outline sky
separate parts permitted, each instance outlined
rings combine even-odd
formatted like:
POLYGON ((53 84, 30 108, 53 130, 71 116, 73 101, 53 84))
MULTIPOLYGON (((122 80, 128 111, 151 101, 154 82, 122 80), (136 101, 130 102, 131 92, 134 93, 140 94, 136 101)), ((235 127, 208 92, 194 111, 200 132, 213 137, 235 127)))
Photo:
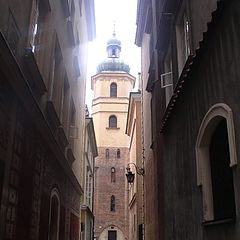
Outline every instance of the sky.
POLYGON ((137 78, 137 73, 140 72, 140 48, 134 44, 135 39, 136 25, 136 18, 137 0, 95 0, 95 7, 96 29, 96 39, 89 44, 88 69, 87 89, 86 98, 86 102, 91 113, 92 98, 93 96, 91 89, 91 76, 95 75, 96 71, 97 65, 107 57, 106 47, 106 43, 112 36, 114 28, 114 22, 115 26, 116 37, 121 41, 122 47, 120 58, 129 64, 131 69, 129 73, 137 78))

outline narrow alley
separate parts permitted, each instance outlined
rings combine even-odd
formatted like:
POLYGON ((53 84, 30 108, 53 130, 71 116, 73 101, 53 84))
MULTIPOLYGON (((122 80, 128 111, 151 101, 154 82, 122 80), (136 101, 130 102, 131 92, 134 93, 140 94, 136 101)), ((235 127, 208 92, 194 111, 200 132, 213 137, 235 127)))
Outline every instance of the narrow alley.
POLYGON ((240 179, 239 159, 240 151, 240 107, 238 103, 240 88, 239 48, 240 32, 240 0, 204 0, 200 1, 182 0, 17 0, 0 1, 0 240, 239 240, 240 226, 240 189, 238 184, 240 179))

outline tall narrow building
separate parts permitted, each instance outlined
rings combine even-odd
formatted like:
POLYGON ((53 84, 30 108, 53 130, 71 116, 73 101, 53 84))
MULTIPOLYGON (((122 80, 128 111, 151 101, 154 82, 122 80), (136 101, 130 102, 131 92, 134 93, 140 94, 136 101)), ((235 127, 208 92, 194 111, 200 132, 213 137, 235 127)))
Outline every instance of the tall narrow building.
POLYGON ((128 239, 128 222, 127 185, 125 177, 125 170, 129 157, 129 138, 125 133, 125 129, 127 117, 129 93, 133 89, 135 82, 135 78, 129 73, 130 69, 129 65, 120 60, 121 47, 121 43, 116 37, 115 31, 110 39, 107 43, 107 50, 108 58, 97 66, 97 74, 92 77, 92 89, 94 92, 94 96, 92 108, 92 115, 95 127, 98 150, 98 156, 95 163, 95 193, 94 199, 95 229, 95 239, 100 240, 106 239, 111 240, 122 240, 128 239))

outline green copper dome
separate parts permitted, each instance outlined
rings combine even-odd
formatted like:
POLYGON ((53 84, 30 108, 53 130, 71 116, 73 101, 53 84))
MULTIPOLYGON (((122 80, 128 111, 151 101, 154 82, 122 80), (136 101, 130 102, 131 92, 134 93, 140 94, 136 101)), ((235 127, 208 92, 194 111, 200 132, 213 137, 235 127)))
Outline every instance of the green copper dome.
POLYGON ((128 64, 124 63, 124 61, 120 59, 121 45, 121 41, 118 39, 116 37, 115 30, 112 35, 112 38, 107 41, 107 45, 106 49, 108 54, 108 58, 106 59, 98 65, 97 70, 98 73, 102 72, 117 71, 130 73, 130 68, 128 64))
POLYGON ((130 72, 130 68, 128 64, 124 63, 124 61, 123 61, 118 58, 108 58, 98 65, 97 70, 98 74, 99 72, 110 71, 118 71, 125 72, 129 73, 130 72))

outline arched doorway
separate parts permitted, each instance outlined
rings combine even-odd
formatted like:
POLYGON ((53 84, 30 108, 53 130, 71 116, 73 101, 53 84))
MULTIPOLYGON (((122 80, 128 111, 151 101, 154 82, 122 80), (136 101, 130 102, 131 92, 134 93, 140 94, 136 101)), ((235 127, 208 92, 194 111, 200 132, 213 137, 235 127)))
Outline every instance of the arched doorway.
POLYGON ((60 201, 59 194, 57 190, 58 189, 53 189, 51 195, 50 202, 50 206, 49 223, 49 235, 48 239, 51 240, 58 240, 59 238, 59 229, 60 211, 60 201))

